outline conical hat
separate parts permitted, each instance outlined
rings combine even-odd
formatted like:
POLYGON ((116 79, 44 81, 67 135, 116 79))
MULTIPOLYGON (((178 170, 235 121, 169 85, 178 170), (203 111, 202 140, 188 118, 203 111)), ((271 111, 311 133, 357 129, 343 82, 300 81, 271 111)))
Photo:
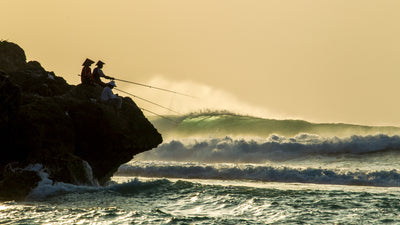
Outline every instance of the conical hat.
POLYGON ((104 65, 105 63, 100 60, 96 63, 97 67, 99 65, 104 65))
POLYGON ((95 62, 87 58, 84 62, 83 65, 84 67, 85 65, 89 66, 95 62))

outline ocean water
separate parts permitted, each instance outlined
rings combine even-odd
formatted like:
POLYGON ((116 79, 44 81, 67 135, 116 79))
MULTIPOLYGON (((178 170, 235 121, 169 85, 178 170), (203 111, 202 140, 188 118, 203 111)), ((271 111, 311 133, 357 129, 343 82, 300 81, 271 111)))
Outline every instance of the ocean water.
POLYGON ((153 121, 166 140, 156 149, 137 155, 132 161, 121 166, 108 185, 103 187, 53 183, 40 165, 32 165, 29 169, 37 171, 43 179, 23 202, 8 201, 0 203, 0 224, 400 224, 400 135, 400 129, 393 127, 372 127, 338 124, 314 124, 303 121, 280 121, 221 113, 202 113, 172 118, 178 123, 174 124, 161 120, 153 121))

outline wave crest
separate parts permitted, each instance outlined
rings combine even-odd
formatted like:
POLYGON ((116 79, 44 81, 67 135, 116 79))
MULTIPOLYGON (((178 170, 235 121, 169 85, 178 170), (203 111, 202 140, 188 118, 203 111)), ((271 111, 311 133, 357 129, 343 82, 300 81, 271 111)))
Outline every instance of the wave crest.
POLYGON ((368 126, 348 124, 338 123, 313 123, 301 120, 284 120, 268 119, 245 115, 240 115, 224 111, 202 111, 204 112, 193 113, 181 116, 170 116, 161 118, 153 119, 152 122, 157 129, 165 136, 174 137, 207 136, 212 135, 215 137, 223 137, 227 135, 268 137, 273 134, 277 134, 287 136, 294 136, 303 133, 310 133, 325 136, 338 136, 363 135, 372 135, 379 134, 396 135, 400 135, 400 128, 389 126, 368 126), (176 123, 171 123, 171 120, 176 121, 176 123))

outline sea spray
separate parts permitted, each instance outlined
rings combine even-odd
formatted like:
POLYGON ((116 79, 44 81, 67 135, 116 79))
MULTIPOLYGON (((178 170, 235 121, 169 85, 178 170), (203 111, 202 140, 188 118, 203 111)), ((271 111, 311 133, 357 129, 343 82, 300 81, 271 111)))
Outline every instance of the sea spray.
POLYGON ((97 179, 94 178, 92 169, 88 162, 84 160, 82 160, 83 166, 85 170, 85 174, 87 179, 88 180, 90 185, 95 186, 99 186, 99 184, 97 180, 97 179))

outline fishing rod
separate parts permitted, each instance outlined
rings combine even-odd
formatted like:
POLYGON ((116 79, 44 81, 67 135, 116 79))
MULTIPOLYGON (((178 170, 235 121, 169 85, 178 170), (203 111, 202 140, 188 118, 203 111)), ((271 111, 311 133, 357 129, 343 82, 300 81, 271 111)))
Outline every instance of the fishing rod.
MULTIPOLYGON (((178 112, 173 110, 166 107, 162 106, 158 104, 148 100, 132 94, 128 92, 115 88, 116 90, 132 96, 142 100, 148 102, 152 104, 168 110, 177 114, 181 114, 178 112)), ((82 76, 80 75, 79 75, 77 76, 82 76)))
MULTIPOLYGON (((173 93, 176 94, 186 96, 186 97, 197 98, 197 97, 182 93, 166 89, 153 86, 147 85, 148 84, 143 84, 135 82, 124 80, 112 77, 104 77, 107 79, 115 80, 119 81, 133 84, 142 86, 146 87, 160 90, 173 93)), ((82 75, 77 75, 80 76, 82 75)))
POLYGON ((153 114, 157 116, 159 116, 170 121, 171 121, 177 125, 178 125, 180 124, 176 121, 172 119, 161 115, 146 109, 139 107, 141 110, 146 111, 153 114))
POLYGON ((146 87, 160 90, 173 93, 176 94, 182 95, 187 97, 196 98, 196 97, 186 94, 170 90, 166 89, 153 86, 147 85, 148 84, 143 84, 135 82, 124 80, 115 78, 111 78, 118 81, 125 82, 133 84, 142 86, 146 87))
POLYGON ((142 100, 148 102, 152 104, 168 110, 177 114, 181 114, 180 113, 171 109, 158 104, 148 100, 132 94, 128 92, 115 88, 116 90, 121 92, 132 96, 142 100))

